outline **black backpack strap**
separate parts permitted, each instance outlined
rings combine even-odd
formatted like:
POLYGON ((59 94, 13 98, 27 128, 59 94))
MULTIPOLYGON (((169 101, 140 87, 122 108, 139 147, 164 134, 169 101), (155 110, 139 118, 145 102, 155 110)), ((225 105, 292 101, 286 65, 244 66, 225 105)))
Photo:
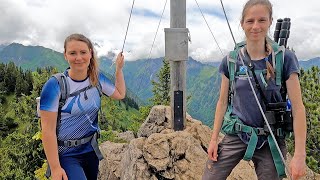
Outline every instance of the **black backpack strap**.
POLYGON ((255 73, 255 69, 254 64, 253 64, 251 59, 247 51, 246 47, 242 47, 244 48, 240 49, 240 56, 242 56, 242 59, 246 59, 247 58, 249 62, 245 61, 243 62, 248 64, 245 64, 248 66, 252 73, 253 79, 254 77, 256 87, 260 94, 261 98, 266 106, 267 106, 268 102, 264 92, 263 91, 261 87, 257 77, 255 73))
MULTIPOLYGON (((58 133, 58 129, 60 125, 61 119, 61 110, 69 96, 70 92, 70 86, 67 79, 66 75, 63 73, 58 73, 53 75, 53 77, 55 77, 58 82, 60 89, 61 97, 60 95, 58 111, 57 122, 57 133, 58 133)), ((56 135, 58 136, 58 134, 56 135)))
POLYGON ((101 97, 103 93, 102 90, 102 86, 100 82, 101 81, 98 81, 98 85, 96 87, 99 93, 100 98, 101 97))

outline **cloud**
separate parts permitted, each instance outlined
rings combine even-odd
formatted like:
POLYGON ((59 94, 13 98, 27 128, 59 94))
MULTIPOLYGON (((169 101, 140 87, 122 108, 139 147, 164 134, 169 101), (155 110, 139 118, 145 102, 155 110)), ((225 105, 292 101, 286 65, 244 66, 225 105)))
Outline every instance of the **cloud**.
MULTIPOLYGON (((100 46, 96 47, 99 55, 107 55, 116 54, 122 49, 132 1, 124 1, 110 0, 106 1, 96 0, 87 1, 83 0, 57 0, 53 1, 45 0, 0 0, 0 12, 2 12, 0 19, 1 28, 0 31, 0 44, 6 44, 14 42, 22 43, 26 45, 41 45, 62 52, 64 39, 70 34, 75 32, 84 34, 100 46)), ((187 1, 187 28, 189 29, 192 41, 189 45, 189 55, 198 60, 207 61, 220 61, 224 55, 233 48, 234 44, 219 1, 205 0, 197 0, 212 31, 223 53, 221 53, 199 10, 195 1, 187 1)), ((294 48, 299 59, 308 59, 320 56, 318 45, 320 38, 320 27, 318 23, 320 20, 320 14, 317 0, 308 0, 308 3, 297 0, 285 0, 277 1, 273 0, 274 18, 274 22, 270 31, 270 36, 273 36, 274 26, 277 18, 290 17, 292 22, 291 32, 288 45, 294 48)), ((140 0, 135 2, 134 8, 124 48, 126 60, 144 59, 148 58, 152 44, 161 15, 165 1, 140 0)), ((241 11, 246 0, 229 1, 223 0, 229 22, 237 42, 244 40, 244 35, 240 26, 241 11)), ((164 56, 164 28, 170 28, 170 0, 168 0, 165 12, 158 31, 154 46, 150 55, 152 58, 164 56)))

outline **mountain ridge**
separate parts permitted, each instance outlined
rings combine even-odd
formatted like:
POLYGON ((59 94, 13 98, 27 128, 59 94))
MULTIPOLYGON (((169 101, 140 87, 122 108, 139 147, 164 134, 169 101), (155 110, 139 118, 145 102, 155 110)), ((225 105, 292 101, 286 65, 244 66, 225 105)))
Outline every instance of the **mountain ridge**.
MULTIPOLYGON (((218 72, 218 67, 221 62, 204 63, 189 57, 187 64, 187 95, 189 97, 187 104, 187 112, 197 119, 201 119, 204 124, 211 126, 215 110, 215 105, 218 99, 221 78, 218 72)), ((67 62, 65 61, 62 53, 40 46, 25 46, 17 43, 13 43, 6 46, 0 46, 0 62, 8 63, 11 60, 24 69, 29 69, 34 70, 38 67, 52 66, 57 68, 60 71, 64 71, 68 66, 67 62)), ((148 59, 141 59, 133 61, 126 61, 123 71, 126 80, 126 84, 129 89, 131 94, 141 101, 139 104, 149 104, 149 99, 153 96, 151 80, 157 81, 157 73, 162 66, 163 57, 158 58, 148 59)), ((108 77, 112 79, 115 72, 114 66, 111 67, 112 59, 101 55, 99 63, 100 70, 107 74, 108 77)), ((320 56, 306 61, 299 61, 300 66, 303 68, 309 68, 313 65, 320 65, 320 56)))

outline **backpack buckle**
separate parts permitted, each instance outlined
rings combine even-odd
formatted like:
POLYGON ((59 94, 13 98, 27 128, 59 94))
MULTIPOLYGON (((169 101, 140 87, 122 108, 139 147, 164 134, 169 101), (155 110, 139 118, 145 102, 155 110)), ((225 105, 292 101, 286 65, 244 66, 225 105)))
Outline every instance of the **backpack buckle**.
POLYGON ((265 131, 264 132, 264 128, 256 128, 257 130, 257 135, 267 135, 265 131))
POLYGON ((64 141, 64 146, 67 147, 74 147, 79 145, 81 144, 77 141, 79 140, 66 140, 68 141, 64 141))
POLYGON ((242 128, 241 124, 237 123, 235 123, 235 130, 239 132, 241 132, 242 128))

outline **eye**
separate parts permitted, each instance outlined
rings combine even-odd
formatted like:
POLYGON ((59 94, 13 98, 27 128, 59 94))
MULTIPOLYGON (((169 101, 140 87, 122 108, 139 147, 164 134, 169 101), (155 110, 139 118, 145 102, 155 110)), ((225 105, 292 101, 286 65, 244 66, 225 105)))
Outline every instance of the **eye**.
POLYGON ((81 54, 84 55, 88 53, 87 51, 81 51, 81 54))
POLYGON ((253 20, 247 20, 246 23, 253 23, 253 20))
POLYGON ((77 53, 73 52, 69 52, 69 55, 75 55, 77 53))

